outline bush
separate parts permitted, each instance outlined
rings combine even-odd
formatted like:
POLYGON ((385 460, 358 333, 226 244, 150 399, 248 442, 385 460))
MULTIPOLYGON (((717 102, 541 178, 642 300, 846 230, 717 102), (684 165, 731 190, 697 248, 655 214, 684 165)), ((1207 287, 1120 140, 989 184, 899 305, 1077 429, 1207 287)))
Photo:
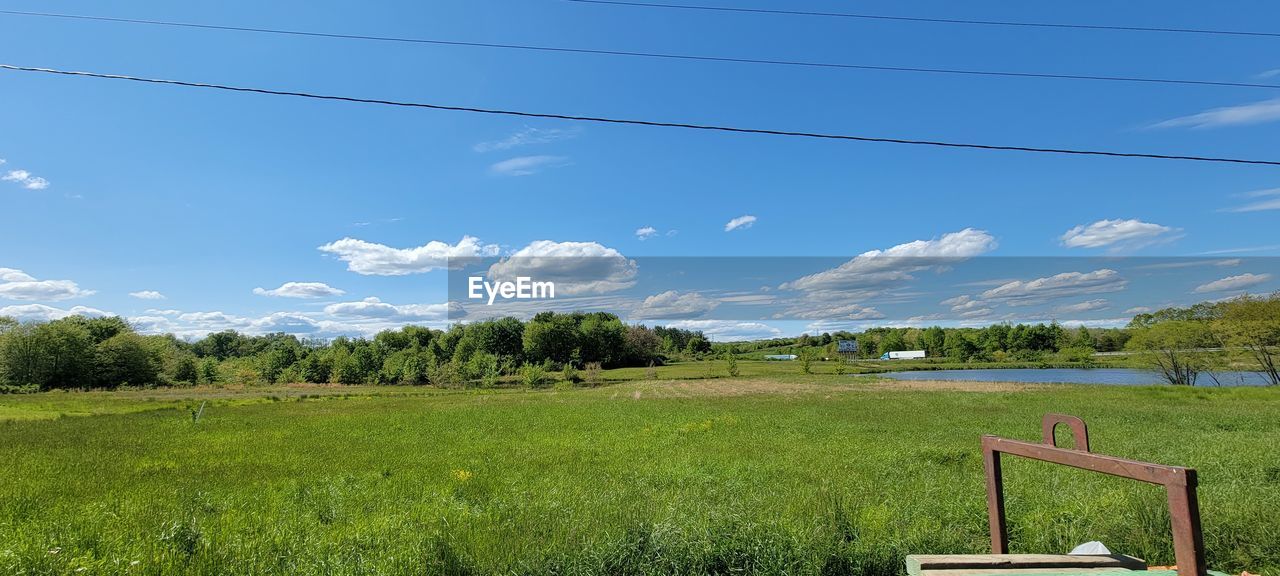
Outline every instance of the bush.
POLYGON ((597 386, 601 384, 603 380, 602 367, 601 362, 591 362, 586 364, 585 369, 585 379, 588 384, 592 386, 597 386))
POLYGON ((581 382, 582 380, 578 370, 574 367, 572 363, 565 363, 562 370, 562 379, 563 381, 575 384, 581 382))
POLYGON ((731 353, 727 353, 726 356, 727 372, 730 377, 736 377, 740 376, 740 370, 735 356, 731 353))
POLYGON ((539 388, 547 386, 551 381, 549 374, 549 367, 545 364, 526 363, 522 366, 520 371, 521 381, 524 386, 531 388, 539 388))

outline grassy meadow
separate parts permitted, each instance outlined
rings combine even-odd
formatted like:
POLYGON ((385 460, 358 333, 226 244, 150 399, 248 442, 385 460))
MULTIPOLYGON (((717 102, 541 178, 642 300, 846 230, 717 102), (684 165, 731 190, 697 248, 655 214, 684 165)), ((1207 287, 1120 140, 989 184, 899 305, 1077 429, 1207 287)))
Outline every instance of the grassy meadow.
MULTIPOLYGON (((1068 412, 1087 419, 1096 452, 1199 468, 1201 507, 1211 568, 1280 576, 1280 390, 879 382, 868 376, 800 375, 794 365, 743 362, 741 377, 729 378, 697 363, 660 368, 655 380, 643 369, 608 371, 601 387, 451 391, 419 387, 312 386, 69 392, 0 396, 0 574, 901 574, 906 553, 983 553, 988 546, 979 435, 987 433, 1034 440, 1045 412, 1068 412), (192 412, 207 402, 198 422, 192 412)), ((1089 539, 1160 565, 1173 562, 1163 495, 1156 487, 1009 458, 1005 473, 1014 552, 1063 552, 1089 539)))

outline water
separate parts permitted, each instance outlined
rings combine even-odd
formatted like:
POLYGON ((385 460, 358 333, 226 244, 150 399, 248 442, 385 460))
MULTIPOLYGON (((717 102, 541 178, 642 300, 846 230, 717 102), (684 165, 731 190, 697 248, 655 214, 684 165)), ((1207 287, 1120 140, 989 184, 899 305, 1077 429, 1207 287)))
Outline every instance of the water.
MULTIPOLYGON (((901 380, 937 380, 1036 383, 1070 383, 1116 385, 1156 385, 1167 384, 1158 373, 1144 370, 1100 368, 1096 369, 985 369, 963 370, 930 370, 887 372, 878 375, 901 380)), ((1258 372, 1214 372, 1220 386, 1263 386, 1269 383, 1265 376, 1258 372)), ((1207 373, 1202 373, 1196 381, 1196 386, 1215 386, 1214 379, 1207 373)))

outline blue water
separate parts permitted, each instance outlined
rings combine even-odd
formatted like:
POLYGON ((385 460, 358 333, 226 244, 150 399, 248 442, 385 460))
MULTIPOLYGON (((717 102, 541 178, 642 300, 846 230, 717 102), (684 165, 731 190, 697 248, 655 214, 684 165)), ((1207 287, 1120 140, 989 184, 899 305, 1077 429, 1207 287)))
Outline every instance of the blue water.
MULTIPOLYGON (((964 370, 930 370, 887 372, 878 375, 901 380, 932 380, 1043 383, 1067 383, 1121 385, 1154 385, 1167 384, 1158 373, 1143 370, 1100 368, 1096 369, 986 369, 964 370)), ((1263 386, 1269 383, 1263 374, 1252 372, 1215 372, 1218 383, 1207 373, 1201 373, 1196 382, 1196 386, 1263 386)))

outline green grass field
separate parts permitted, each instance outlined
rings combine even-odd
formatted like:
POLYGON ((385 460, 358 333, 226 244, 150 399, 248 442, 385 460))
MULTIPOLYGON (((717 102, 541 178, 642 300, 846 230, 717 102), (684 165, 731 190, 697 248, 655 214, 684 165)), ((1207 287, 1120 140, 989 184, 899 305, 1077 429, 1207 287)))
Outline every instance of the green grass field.
MULTIPOLYGON (((878 383, 863 377, 794 374, 795 369, 744 363, 745 377, 704 379, 705 366, 664 367, 661 380, 620 381, 589 389, 446 391, 423 388, 311 387, 64 393, 0 396, 0 573, 75 574, 901 574, 906 553, 982 553, 988 544, 979 437, 983 432, 1035 440, 1042 413, 1067 411, 1089 422, 1096 452, 1199 468, 1206 544, 1212 569, 1280 575, 1280 390, 878 383), (209 400, 201 419, 193 423, 190 407, 209 400)), ((1005 471, 1014 552, 1063 552, 1091 538, 1154 563, 1173 563, 1163 496, 1158 488, 1011 458, 1005 471)), ((642 370, 607 372, 610 379, 643 377, 642 370)))

